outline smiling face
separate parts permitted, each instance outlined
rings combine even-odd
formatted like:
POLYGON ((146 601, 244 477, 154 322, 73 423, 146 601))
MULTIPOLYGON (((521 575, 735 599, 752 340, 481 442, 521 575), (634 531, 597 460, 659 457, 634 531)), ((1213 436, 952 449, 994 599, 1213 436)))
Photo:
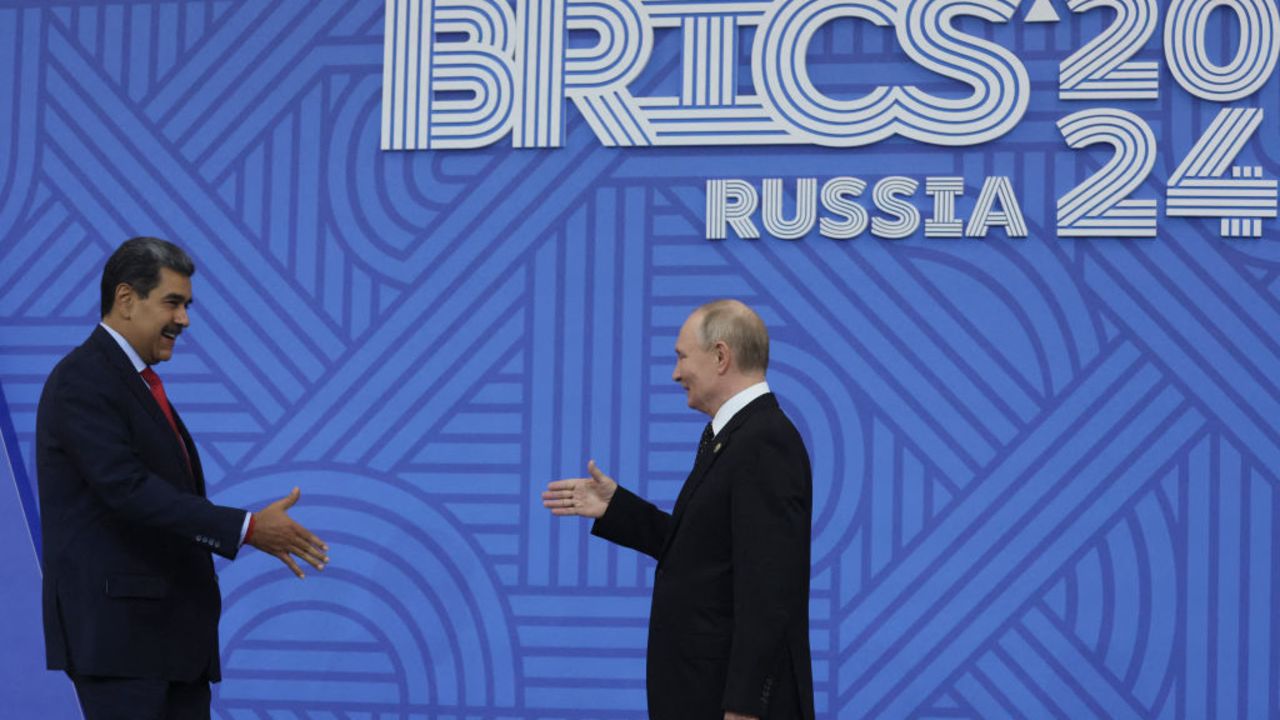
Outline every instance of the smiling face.
POLYGON ((677 361, 671 377, 686 389, 688 406, 709 415, 714 415, 722 401, 719 391, 722 374, 720 366, 722 354, 717 344, 708 349, 704 349, 700 334, 701 314, 696 312, 686 320, 679 333, 675 348, 677 361))
POLYGON ((192 301, 192 278, 161 266, 158 285, 145 297, 141 297, 133 287, 124 283, 117 286, 115 304, 105 321, 125 338, 146 364, 151 365, 168 360, 172 357, 177 337, 189 326, 188 308, 192 301))

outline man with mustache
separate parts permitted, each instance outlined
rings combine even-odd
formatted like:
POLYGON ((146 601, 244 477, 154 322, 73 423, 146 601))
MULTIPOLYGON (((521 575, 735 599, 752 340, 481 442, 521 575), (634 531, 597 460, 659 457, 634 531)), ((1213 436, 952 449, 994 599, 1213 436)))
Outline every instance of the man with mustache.
POLYGON ((711 417, 700 440, 694 464, 670 515, 622 487, 589 461, 589 477, 551 482, 542 502, 554 515, 595 517, 591 533, 657 558, 648 638, 647 683, 649 714, 653 720, 814 720, 808 614, 812 488, 810 463, 801 437, 781 409, 764 378, 768 363, 768 333, 759 316, 740 301, 720 300, 695 309, 678 333, 673 379, 685 388, 689 406, 711 417))
POLYGON ((195 266, 183 250, 164 240, 144 237, 127 240, 108 259, 101 280, 101 325, 56 365, 44 387, 37 415, 36 456, 42 524, 44 626, 48 669, 64 670, 72 680, 87 720, 150 720, 210 718, 210 682, 220 680, 218 629, 221 601, 211 553, 234 559, 243 543, 281 559, 299 577, 304 576, 291 554, 322 570, 328 561, 326 544, 290 518, 286 511, 298 500, 300 490, 254 513, 209 502, 197 449, 152 366, 171 358, 177 340, 188 326, 195 266))

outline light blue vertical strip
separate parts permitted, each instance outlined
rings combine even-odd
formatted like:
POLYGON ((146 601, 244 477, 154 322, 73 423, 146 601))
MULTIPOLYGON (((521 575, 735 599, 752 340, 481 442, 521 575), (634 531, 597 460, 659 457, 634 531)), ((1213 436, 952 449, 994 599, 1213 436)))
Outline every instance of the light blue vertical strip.
MULTIPOLYGON (((536 490, 532 495, 537 498, 546 480, 553 477, 552 446, 556 424, 553 390, 555 383, 556 286, 556 244, 547 242, 536 252, 534 263, 532 336, 528 339, 531 350, 531 396, 529 442, 529 475, 536 490)), ((546 586, 550 580, 550 545, 552 538, 551 520, 560 520, 543 511, 529 513, 528 542, 525 547, 527 583, 534 586, 546 586)))
POLYGON ((257 147, 247 154, 242 175, 242 205, 239 209, 242 218, 251 233, 259 235, 265 233, 264 214, 266 191, 267 163, 265 145, 257 147))
POLYGON ((373 281, 369 274, 363 271, 359 265, 351 267, 349 274, 350 282, 347 305, 349 314, 351 332, 352 336, 360 336, 368 330, 371 324, 375 305, 373 281))
MULTIPOLYGON (((865 535, 865 525, 856 531, 841 555, 839 590, 840 607, 838 613, 841 618, 851 605, 852 599, 862 591, 865 572, 864 564, 863 539, 865 535)), ((839 647, 845 648, 861 628, 841 628, 842 636, 839 640, 839 647), (843 637, 846 633, 850 637, 843 637)))
POLYGON ((185 23, 185 29, 183 51, 189 51, 203 36, 205 29, 205 9, 202 5, 187 3, 182 5, 184 11, 183 16, 185 23))
MULTIPOLYGON (((620 333, 619 337, 620 355, 618 426, 619 430, 618 463, 615 479, 633 489, 641 487, 641 449, 644 444, 643 424, 645 411, 644 394, 646 386, 644 362, 646 343, 645 307, 649 294, 647 285, 646 256, 649 250, 645 235, 646 189, 632 187, 625 191, 621 211, 615 220, 615 237, 621 238, 622 256, 622 278, 618 296, 622 298, 620 333)), ((644 583, 638 575, 639 556, 632 552, 618 552, 617 556, 617 577, 619 584, 628 587, 644 583)))
MULTIPOLYGON (((581 457, 586 436, 586 405, 595 389, 586 386, 585 339, 588 329, 586 315, 587 288, 584 280, 586 272, 586 207, 581 207, 569 220, 563 238, 563 261, 558 284, 563 296, 563 302, 559 332, 562 357, 559 364, 562 374, 560 411, 558 415, 561 441, 556 477, 580 477, 585 475, 584 461, 581 457)), ((581 584, 580 548, 583 542, 583 521, 571 519, 559 524, 558 584, 576 586, 581 584)))
POLYGON ((902 476, 902 499, 900 507, 901 525, 901 539, 903 547, 909 544, 920 532, 928 513, 925 507, 924 494, 927 480, 923 465, 911 451, 904 450, 901 458, 902 476))
POLYGON ((16 492, 17 506, 24 520, 20 525, 28 534, 31 545, 35 550, 38 562, 40 558, 41 536, 35 483, 28 479, 26 469, 20 460, 19 445, 3 386, 0 386, 0 438, 6 449, 0 456, 0 463, 7 463, 9 477, 16 492))
POLYGON ((0 388, 0 549, 0 587, 4 588, 3 611, 0 618, 0 716, 16 718, 46 718, 50 720, 81 717, 71 686, 63 673, 45 671, 41 599, 41 575, 39 565, 37 533, 32 532, 37 521, 35 509, 18 451, 15 433, 2 388, 0 388))
POLYGON ((156 24, 155 40, 156 54, 156 65, 153 71, 155 75, 154 81, 163 78, 172 68, 176 61, 179 38, 177 32, 179 25, 179 7, 174 4, 165 3, 158 6, 158 20, 156 24))
POLYGON ((103 11, 104 17, 104 45, 102 49, 102 67, 116 83, 123 84, 124 79, 123 52, 125 42, 124 19, 125 5, 106 6, 103 11))
POLYGON ((1119 523, 1108 533, 1106 544, 1111 564, 1111 575, 1113 583, 1111 633, 1106 652, 1106 665, 1118 677, 1123 677, 1130 664, 1134 650, 1138 642, 1138 632, 1144 621, 1140 602, 1143 571, 1132 534, 1134 527, 1127 523, 1119 523))
MULTIPOLYGON (((596 221, 592 233, 594 240, 592 245, 593 263, 590 275, 586 280, 592 289, 591 311, 592 327, 587 351, 591 367, 590 392, 592 415, 589 431, 587 453, 605 466, 607 473, 615 472, 617 457, 614 441, 619 419, 615 409, 615 400, 625 379, 618 374, 617 354, 616 263, 623 238, 608 225, 617 214, 616 192, 611 189, 594 192, 596 221)), ((587 565, 587 585, 602 586, 608 583, 609 544, 590 537, 586 545, 587 565)))
MULTIPOLYGON (((351 324, 351 304, 350 289, 347 282, 348 276, 345 269, 345 253, 340 241, 334 237, 331 230, 326 226, 322 226, 320 236, 315 245, 323 248, 323 287, 322 304, 326 312, 348 328, 351 324)), ((315 258, 313 253, 309 251, 303 254, 317 262, 320 258, 315 258)))
POLYGON ((1186 608, 1185 630, 1186 638, 1184 683, 1185 711, 1187 718, 1204 718, 1210 716, 1207 681, 1210 672, 1209 616, 1210 570, 1210 541, 1211 483, 1209 439, 1195 446, 1188 456, 1185 483, 1187 493, 1186 548, 1186 584, 1185 588, 1186 608))
POLYGON ((1239 694, 1239 653, 1241 645, 1241 591, 1243 515, 1242 511, 1243 475, 1240 455, 1230 442, 1219 440, 1219 455, 1217 467, 1218 510, 1214 515, 1217 527, 1217 591, 1216 623, 1217 645, 1215 670, 1217 675, 1216 690, 1217 708, 1214 717, 1239 717, 1242 709, 1239 694))
POLYGON ((97 44, 98 37, 99 9, 92 7, 82 7, 77 9, 76 14, 77 35, 80 43, 87 53, 96 56, 99 51, 97 44))
POLYGON ((271 135, 271 159, 266 169, 267 215, 265 225, 267 244, 272 254, 280 266, 287 267, 289 256, 289 244, 290 228, 295 225, 294 210, 299 197, 294 187, 294 171, 297 155, 294 150, 296 139, 293 123, 287 120, 278 124, 271 135))
MULTIPOLYGON (((19 81, 19 69, 22 65, 18 40, 19 19, 20 15, 17 10, 0 10, 0 61, 7 70, 0 73, 0 100, 12 109, 21 102, 16 91, 19 81)), ((11 146, 14 130, 19 120, 16 112, 9 110, 0 113, 0 154, 0 166, 6 169, 0 172, 0 190, 10 191, 17 178, 5 177, 9 173, 8 166, 13 160, 10 154, 16 154, 17 149, 11 146)), ((18 268, 6 262, 4 270, 0 270, 0 277, 8 275, 18 268)), ((4 257, 15 249, 7 242, 7 246, 0 250, 0 257, 4 257)), ((0 200, 0 211, 9 203, 0 200)), ((4 213, 0 213, 1 221, 4 213)))
POLYGON ((1272 693, 1280 684, 1273 664, 1276 639, 1274 628, 1274 619, 1277 609, 1274 604, 1276 596, 1274 575, 1277 561, 1273 522, 1276 512, 1274 491, 1268 481, 1255 471, 1249 477, 1248 527, 1249 551, 1247 611, 1247 680, 1245 717, 1252 718, 1274 717, 1280 709, 1272 705, 1272 693))
POLYGON ((1102 565, 1101 549, 1095 546, 1078 561, 1076 568, 1076 576, 1079 598, 1076 609, 1075 631, 1078 636, 1088 647, 1098 649, 1104 641, 1103 630, 1105 614, 1108 608, 1104 607, 1106 574, 1102 565))
POLYGON ((321 176, 320 153, 301 149, 321 147, 324 141, 322 128, 323 106, 322 100, 323 84, 318 82, 303 98, 299 106, 299 134, 297 141, 300 150, 297 154, 297 190, 293 199, 297 207, 297 213, 291 228, 293 234, 292 243, 294 277, 307 294, 314 295, 317 288, 317 266, 316 249, 319 245, 319 214, 323 205, 319 184, 321 176))
MULTIPOLYGON (((1136 511, 1143 536, 1143 542, 1149 554, 1151 571, 1150 609, 1145 620, 1153 630, 1148 636, 1145 660, 1131 686, 1135 697, 1147 707, 1153 707, 1161 697, 1165 679, 1176 653, 1177 627, 1180 598, 1179 543, 1169 519, 1164 515, 1157 494, 1138 505, 1136 511)), ((1178 474, 1176 467, 1170 474, 1170 480, 1177 480, 1178 474)), ((1165 700, 1164 706, 1176 706, 1176 702, 1165 700)), ((1165 488, 1173 483, 1166 481, 1165 488)))
POLYGON ((893 433, 878 419, 873 425, 872 453, 872 475, 867 486, 870 497, 868 522, 870 527, 869 567, 871 575, 875 576, 889 563, 893 550, 892 535, 895 518, 893 503, 894 486, 899 480, 895 475, 895 445, 893 433))
POLYGON ((139 3, 128 8, 130 28, 128 53, 129 61, 127 91, 130 98, 136 102, 141 100, 149 89, 151 84, 149 74, 152 69, 152 57, 151 7, 139 3))

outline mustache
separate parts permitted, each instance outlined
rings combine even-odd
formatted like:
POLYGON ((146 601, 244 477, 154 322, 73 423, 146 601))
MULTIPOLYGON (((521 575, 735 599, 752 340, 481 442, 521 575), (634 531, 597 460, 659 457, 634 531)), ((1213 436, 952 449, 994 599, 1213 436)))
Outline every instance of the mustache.
POLYGON ((169 334, 176 338, 178 336, 183 332, 183 328, 181 326, 173 325, 167 325, 162 330, 163 333, 169 334))

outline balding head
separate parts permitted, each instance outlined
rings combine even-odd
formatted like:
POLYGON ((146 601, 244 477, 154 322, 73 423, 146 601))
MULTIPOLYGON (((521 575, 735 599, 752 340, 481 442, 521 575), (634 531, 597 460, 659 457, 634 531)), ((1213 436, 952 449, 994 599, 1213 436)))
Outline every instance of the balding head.
POLYGON ((738 369, 745 373, 758 373, 762 375, 767 371, 769 359, 769 341, 767 329, 759 316, 750 308, 739 300, 723 299, 704 304, 695 310, 694 314, 700 316, 699 334, 704 350, 710 350, 718 342, 724 342, 731 350, 738 369))
POLYGON ((701 306, 692 312, 681 328, 675 348, 677 360, 671 377, 685 389, 689 406, 713 416, 723 403, 742 390, 763 380, 768 363, 768 336, 763 321, 749 308, 737 300, 720 300, 701 306))

